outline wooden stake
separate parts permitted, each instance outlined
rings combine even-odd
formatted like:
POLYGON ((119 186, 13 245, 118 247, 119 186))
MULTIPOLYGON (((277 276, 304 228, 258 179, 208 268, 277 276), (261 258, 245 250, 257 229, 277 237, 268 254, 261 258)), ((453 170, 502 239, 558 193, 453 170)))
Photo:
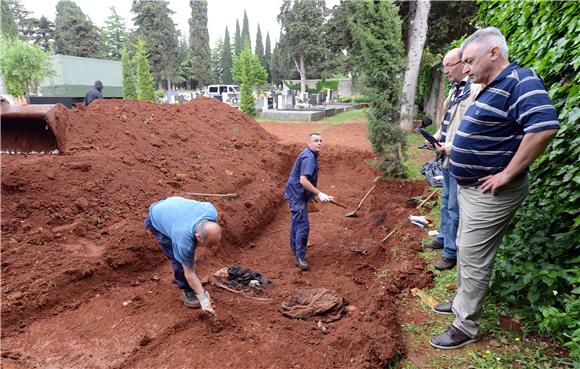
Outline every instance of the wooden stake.
POLYGON ((438 192, 438 189, 435 190, 424 200, 415 208, 417 209, 421 208, 433 195, 438 192))
POLYGON ((188 195, 198 196, 209 197, 214 197, 231 198, 235 198, 239 196, 239 195, 234 193, 226 194, 217 194, 205 193, 187 192, 188 195))
POLYGON ((381 240, 381 243, 383 243, 402 226, 400 224, 390 232, 385 238, 381 240))

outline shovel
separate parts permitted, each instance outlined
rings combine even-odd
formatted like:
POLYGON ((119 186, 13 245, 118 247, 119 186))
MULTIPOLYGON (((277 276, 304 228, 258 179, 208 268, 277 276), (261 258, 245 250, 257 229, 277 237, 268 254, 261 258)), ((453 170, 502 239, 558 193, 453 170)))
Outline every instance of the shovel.
POLYGON ((358 205, 356 209, 345 214, 345 217, 356 217, 356 214, 357 212, 360 208, 365 200, 371 192, 372 192, 376 185, 373 185, 369 191, 367 192, 358 205))

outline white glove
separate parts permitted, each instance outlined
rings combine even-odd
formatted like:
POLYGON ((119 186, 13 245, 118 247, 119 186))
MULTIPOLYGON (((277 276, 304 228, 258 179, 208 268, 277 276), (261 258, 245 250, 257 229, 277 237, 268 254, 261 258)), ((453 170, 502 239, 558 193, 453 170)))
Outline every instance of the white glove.
POLYGON ((334 199, 333 197, 319 191, 318 198, 321 202, 329 202, 334 199))
POLYGON ((208 292, 204 291, 203 293, 199 294, 196 295, 198 299, 200 302, 201 308, 204 312, 212 315, 216 315, 216 313, 213 308, 211 302, 210 296, 208 292))

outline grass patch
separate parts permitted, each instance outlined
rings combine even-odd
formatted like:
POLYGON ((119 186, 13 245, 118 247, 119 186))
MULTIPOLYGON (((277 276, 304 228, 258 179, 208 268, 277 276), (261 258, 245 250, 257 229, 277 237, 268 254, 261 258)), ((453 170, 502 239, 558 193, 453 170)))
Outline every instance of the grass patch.
POLYGON ((320 120, 321 123, 326 124, 354 123, 367 123, 367 113, 369 110, 369 108, 363 108, 365 109, 360 109, 339 113, 333 116, 327 117, 320 120))
POLYGON ((424 141, 423 137, 418 133, 413 131, 405 134, 405 177, 409 179, 423 179, 426 177, 420 173, 420 170, 424 164, 418 161, 419 154, 419 150, 418 148, 424 141))
POLYGON ((265 119, 260 117, 256 117, 255 120, 260 123, 262 122, 283 123, 310 123, 319 124, 321 130, 325 125, 332 124, 355 123, 366 124, 367 120, 367 114, 366 114, 369 110, 369 108, 364 108, 336 114, 336 115, 324 118, 318 121, 310 122, 286 121, 270 119, 271 118, 265 119))

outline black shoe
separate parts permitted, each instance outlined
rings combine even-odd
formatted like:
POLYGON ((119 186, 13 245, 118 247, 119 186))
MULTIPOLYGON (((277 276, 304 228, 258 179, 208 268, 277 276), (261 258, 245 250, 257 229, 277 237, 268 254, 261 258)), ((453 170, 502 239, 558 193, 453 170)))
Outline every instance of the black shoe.
POLYGON ((444 247, 443 243, 437 240, 439 239, 435 239, 431 241, 426 243, 422 243, 422 246, 426 248, 433 249, 443 249, 444 247))
POLYGON ((471 338, 457 328, 451 325, 446 332, 438 336, 431 339, 430 344, 434 347, 440 349, 454 349, 462 347, 470 343, 476 342, 480 338, 471 338))
POLYGON ((446 270, 454 268, 456 265, 456 259, 450 259, 443 257, 441 259, 434 264, 435 269, 442 271, 442 270, 446 270))
POLYGON ((191 291, 182 291, 182 296, 185 307, 186 306, 190 308, 199 308, 202 306, 201 305, 195 294, 195 292, 191 291))
POLYGON ((454 314, 452 310, 452 301, 448 301, 448 302, 441 303, 433 307, 432 310, 440 314, 447 315, 454 315, 454 314))
POLYGON ((305 271, 309 269, 309 265, 304 258, 296 257, 295 262, 296 260, 296 265, 303 271, 305 271))

